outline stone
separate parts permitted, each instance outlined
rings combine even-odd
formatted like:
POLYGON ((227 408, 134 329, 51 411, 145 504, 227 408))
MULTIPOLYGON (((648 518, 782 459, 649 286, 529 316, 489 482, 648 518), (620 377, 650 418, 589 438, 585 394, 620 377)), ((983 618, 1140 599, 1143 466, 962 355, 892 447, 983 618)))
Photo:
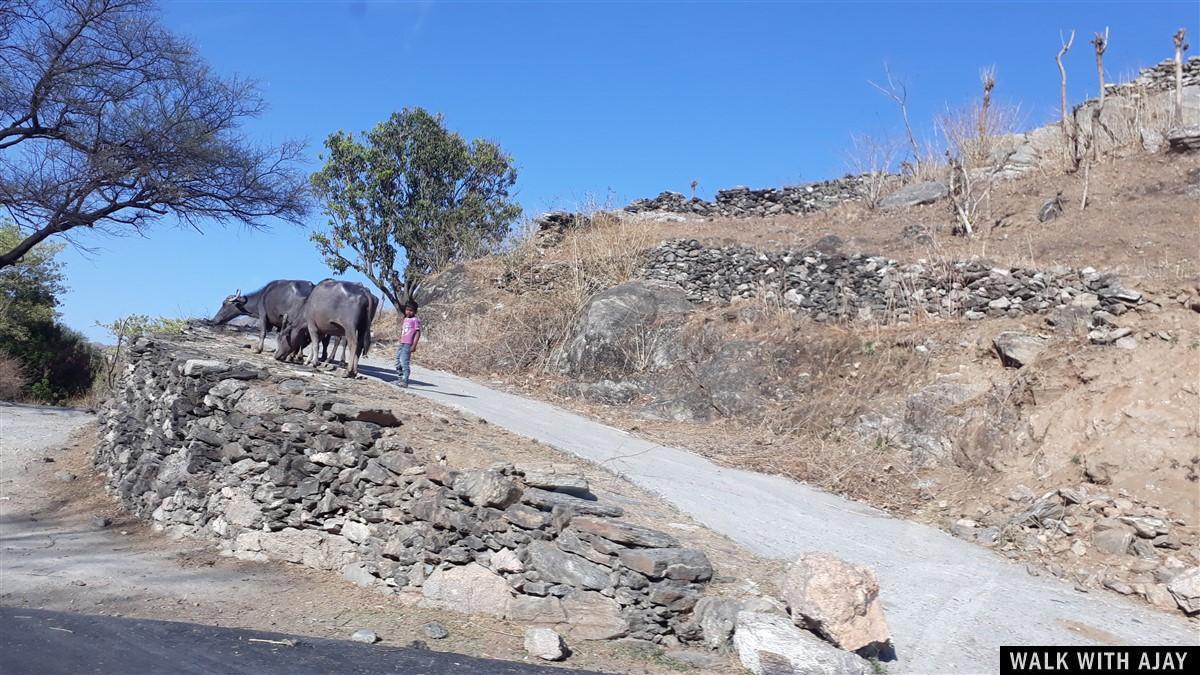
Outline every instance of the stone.
MULTIPOLYGON (((518 594, 510 601, 505 618, 518 623, 550 626, 567 623, 567 615, 559 598, 548 596, 544 597, 518 594)), ((536 582, 525 582, 527 587, 536 582)))
POLYGON ((1038 356, 1046 349, 1047 343, 1045 339, 1015 331, 1008 331, 997 334, 993 339, 993 345, 1002 362, 1006 367, 1021 368, 1035 361, 1038 356))
POLYGON ((106 528, 112 524, 112 518, 105 516, 97 516, 92 519, 92 525, 97 528, 106 528))
POLYGON ((448 637, 449 633, 443 625, 437 622, 430 622, 422 625, 422 630, 425 635, 431 639, 438 640, 448 637))
POLYGON ((262 523, 263 517, 262 508, 254 499, 247 495, 239 492, 232 497, 227 503, 223 513, 226 520, 232 524, 248 528, 256 528, 262 523))
POLYGON ((58 481, 63 482, 71 482, 76 480, 77 476, 73 473, 69 471, 61 471, 55 472, 54 476, 58 481))
POLYGON ((528 544, 526 565, 530 568, 536 570, 541 574, 543 579, 553 583, 560 583, 579 588, 591 590, 600 590, 610 586, 609 571, 604 567, 575 555, 563 551, 547 541, 535 541, 528 544))
POLYGON ((475 562, 447 569, 436 569, 424 582, 421 588, 424 606, 472 614, 481 614, 504 618, 513 594, 505 579, 475 562))
POLYGON ((490 565, 493 570, 500 573, 518 573, 524 571, 525 566, 515 552, 512 549, 504 548, 493 553, 490 559, 490 565))
POLYGON ((549 491, 536 488, 528 488, 521 494, 521 501, 547 511, 557 507, 567 508, 578 514, 611 517, 619 517, 624 515, 623 508, 614 505, 602 504, 597 501, 586 499, 563 493, 549 491))
POLYGON ((1115 528, 1096 532, 1092 536, 1093 545, 1100 551, 1113 555, 1127 555, 1134 539, 1134 534, 1126 528, 1115 528))
POLYGON ((565 632, 567 638, 574 640, 605 640, 624 636, 629 630, 629 624, 622 615, 620 605, 614 600, 595 592, 587 591, 575 591, 565 596, 561 601, 563 610, 567 616, 565 632))
POLYGON ((535 530, 544 528, 550 524, 550 518, 549 514, 534 508, 521 504, 516 504, 509 507, 503 512, 503 519, 524 529, 535 530))
POLYGON ((343 421, 353 421, 368 422, 385 427, 400 427, 402 423, 391 410, 379 408, 371 408, 344 403, 335 403, 330 408, 330 412, 343 421))
POLYGON ((359 629, 352 634, 350 639, 353 641, 369 644, 373 644, 381 640, 374 630, 366 629, 359 629))
POLYGON ((588 494, 590 489, 589 483, 583 476, 565 471, 559 471, 553 467, 548 468, 523 468, 523 481, 529 486, 551 491, 584 494, 588 494))
POLYGON ((281 406, 277 399, 260 386, 247 389, 234 406, 234 410, 248 416, 261 415, 280 412, 281 406))
POLYGON ((673 351, 674 341, 668 338, 692 309, 685 293, 675 284, 657 281, 633 280, 598 292, 585 303, 561 348, 552 357, 551 368, 563 375, 582 376, 587 379, 601 379, 610 374, 619 375, 647 367, 664 369, 682 357, 673 351), (628 346, 637 343, 648 345, 646 353, 636 354, 628 346))
POLYGON ((1176 575, 1167 585, 1167 589, 1176 601, 1180 609, 1189 616, 1200 614, 1200 567, 1193 567, 1176 575))
POLYGON ((456 477, 453 483, 453 488, 456 493, 464 497, 473 505, 492 507, 503 509, 516 502, 521 497, 521 492, 512 481, 498 472, 489 470, 473 470, 463 472, 456 477))
POLYGON ((355 584, 361 587, 373 587, 379 580, 371 571, 370 567, 363 563, 359 562, 355 562, 344 566, 342 570, 343 577, 355 584))
POLYGON ((701 627, 703 643, 710 649, 718 649, 725 645, 732 638, 738 612, 744 609, 742 601, 733 599, 708 596, 700 599, 693 609, 693 618, 701 627))
POLYGON ((627 549, 619 552, 618 556, 622 565, 653 579, 666 578, 687 581, 705 581, 711 578, 713 573, 712 567, 705 554, 700 550, 676 548, 664 548, 662 549, 627 549))
POLYGON ((890 642, 890 634, 879 597, 879 587, 873 571, 869 567, 853 565, 828 554, 815 553, 803 555, 789 565, 779 584, 780 592, 796 625, 810 629, 844 649, 855 651, 868 647, 881 648, 890 642))
POLYGON ((1178 153, 1192 152, 1200 149, 1200 126, 1193 125, 1173 128, 1168 131, 1166 135, 1167 143, 1170 151, 1178 153))
POLYGON ((184 362, 183 373, 185 377, 199 377, 218 374, 228 371, 231 367, 222 361, 207 359, 190 359, 184 362))
POLYGON ((561 637, 554 631, 548 628, 530 628, 525 631, 524 644, 526 652, 530 655, 546 661, 560 661, 566 657, 566 647, 561 637))
POLYGON ((347 521, 341 525, 341 534, 350 541, 356 543, 362 543, 368 540, 371 535, 371 530, 369 526, 363 523, 352 521, 347 521))
POLYGON ((652 529, 614 520, 583 516, 571 519, 571 526, 580 531, 596 535, 613 542, 633 546, 657 548, 665 548, 678 547, 678 541, 669 535, 652 529))
POLYGON ((818 675, 836 672, 840 675, 866 675, 873 672, 867 661, 852 653, 841 650, 792 624, 787 618, 774 614, 759 612, 743 611, 738 613, 733 642, 741 664, 754 675, 780 675, 789 674, 818 675))
POLYGON ((935 181, 927 181, 906 186, 882 198, 877 205, 881 208, 886 209, 902 208, 934 203, 943 198, 949 193, 945 184, 935 181))

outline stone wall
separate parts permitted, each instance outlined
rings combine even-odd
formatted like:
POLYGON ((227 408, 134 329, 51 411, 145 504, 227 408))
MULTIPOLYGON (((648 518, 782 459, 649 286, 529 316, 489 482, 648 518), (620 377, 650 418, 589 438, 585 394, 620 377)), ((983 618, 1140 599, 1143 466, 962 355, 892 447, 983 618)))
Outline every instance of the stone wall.
POLYGON ((841 203, 860 200, 864 193, 864 179, 860 176, 848 176, 839 179, 797 186, 756 190, 741 186, 718 191, 712 203, 698 198, 686 198, 678 192, 664 192, 652 199, 639 199, 626 206, 624 210, 631 213, 652 212, 663 212, 691 214, 707 217, 758 217, 771 215, 800 214, 826 209, 841 203))
POLYGON ((430 606, 502 617, 528 624, 551 626, 573 639, 602 639, 625 636, 659 640, 672 633, 682 640, 698 639, 699 629, 690 622, 691 611, 714 572, 703 551, 683 548, 671 535, 622 521, 622 507, 597 500, 582 477, 522 469, 505 463, 485 470, 457 470, 414 452, 405 442, 404 424, 389 409, 361 407, 281 366, 278 372, 220 356, 203 342, 184 337, 169 341, 141 339, 133 346, 130 361, 103 412, 95 461, 127 508, 173 534, 216 539, 228 553, 243 559, 285 561, 343 573, 349 580, 430 606))
POLYGON ((918 313, 974 319, 1046 312, 1061 306, 1085 306, 1118 315, 1143 300, 1139 292, 1123 287, 1118 277, 1086 268, 1081 270, 1059 267, 1042 270, 991 266, 981 261, 962 261, 947 265, 903 264, 883 257, 806 251, 765 252, 743 247, 710 248, 695 240, 676 240, 665 242, 648 253, 641 275, 645 278, 672 282, 680 286, 692 302, 727 302, 737 298, 767 297, 821 321, 845 319, 910 320, 918 313))

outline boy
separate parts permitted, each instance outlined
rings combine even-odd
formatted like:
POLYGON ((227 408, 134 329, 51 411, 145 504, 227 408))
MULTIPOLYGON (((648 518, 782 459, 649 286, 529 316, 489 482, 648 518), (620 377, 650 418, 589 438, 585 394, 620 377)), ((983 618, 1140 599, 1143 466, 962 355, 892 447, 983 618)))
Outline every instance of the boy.
POLYGON ((415 316, 418 310, 418 304, 410 298, 404 306, 404 315, 399 348, 396 359, 396 370, 399 377, 399 386, 405 388, 409 387, 410 371, 410 358, 417 350, 421 332, 421 320, 415 316))

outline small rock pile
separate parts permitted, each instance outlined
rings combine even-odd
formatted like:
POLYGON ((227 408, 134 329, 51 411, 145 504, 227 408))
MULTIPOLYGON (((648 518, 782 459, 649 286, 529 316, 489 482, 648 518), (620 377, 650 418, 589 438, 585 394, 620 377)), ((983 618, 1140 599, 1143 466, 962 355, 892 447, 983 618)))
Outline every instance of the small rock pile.
POLYGON ((691 612, 714 571, 703 551, 684 548, 669 534, 621 521, 622 507, 596 500, 583 477, 500 464, 487 469, 458 470, 416 454, 404 441, 401 421, 389 410, 355 405, 295 370, 266 368, 214 355, 201 342, 184 337, 169 341, 141 339, 132 347, 131 361, 101 416, 102 431, 94 461, 107 472, 109 485, 130 510, 177 534, 218 539, 234 557, 255 560, 283 560, 319 569, 338 570, 357 584, 403 595, 428 606, 489 615, 555 628, 572 639, 604 639, 623 636, 657 640, 673 634, 686 639, 691 612))
MULTIPOLYGON (((1186 529, 1186 523, 1160 507, 1138 502, 1119 490, 1114 495, 1099 485, 1086 483, 1047 492, 1041 496, 1020 485, 1007 496, 1016 510, 981 508, 979 516, 960 518, 949 527, 956 535, 993 547, 1011 558, 1039 561, 1054 576, 1071 581, 1082 589, 1104 587, 1124 595, 1137 596, 1162 609, 1178 609, 1189 615, 1200 613, 1200 568, 1191 552, 1199 541, 1186 529)), ((1103 467, 1089 467, 1087 473, 1093 481, 1108 482, 1103 467)))
POLYGON ((640 274, 645 278, 672 282, 682 287, 690 301, 700 303, 727 302, 740 298, 764 297, 821 321, 856 319, 909 321, 919 312, 940 316, 961 316, 972 320, 1043 312, 1080 302, 1116 316, 1143 302, 1140 292, 1124 287, 1117 276, 1086 268, 1079 270, 1062 267, 1039 270, 1015 267, 995 267, 977 260, 955 262, 949 265, 907 264, 879 256, 831 254, 813 250, 764 252, 741 246, 718 248, 708 247, 695 240, 676 240, 665 242, 648 253, 640 274))
POLYGON ((588 227, 590 223, 590 219, 582 214, 558 211, 543 214, 533 220, 533 225, 537 227, 534 236, 534 242, 540 247, 547 248, 555 246, 560 243, 567 233, 572 230, 588 227))
POLYGON ((773 215, 800 214, 826 209, 842 203, 861 200, 865 192, 866 179, 861 176, 847 176, 842 178, 804 185, 779 188, 753 189, 743 186, 717 191, 713 203, 694 197, 689 199, 676 192, 664 192, 651 199, 639 199, 626 206, 624 210, 631 213, 658 212, 692 214, 708 217, 757 217, 773 215))

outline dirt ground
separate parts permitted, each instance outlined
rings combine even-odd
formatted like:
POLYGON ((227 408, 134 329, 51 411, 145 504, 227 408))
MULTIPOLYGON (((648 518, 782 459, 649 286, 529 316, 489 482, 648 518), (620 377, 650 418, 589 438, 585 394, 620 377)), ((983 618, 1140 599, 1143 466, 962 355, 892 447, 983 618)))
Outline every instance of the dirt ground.
MULTIPOLYGON (((64 441, 42 447, 4 443, 0 547, 2 576, 0 604, 148 619, 176 620, 344 639, 360 627, 376 630, 385 645, 402 646, 419 639, 432 649, 507 660, 524 660, 523 627, 503 621, 403 605, 386 595, 358 587, 336 575, 283 563, 251 563, 224 556, 209 541, 171 540, 130 516, 104 489, 104 478, 90 463, 95 440, 94 424, 88 423, 64 441), (423 635, 423 624, 438 620, 449 631, 450 637, 435 641, 423 635), (95 519, 108 518, 106 527, 95 519)), ((739 595, 766 589, 779 571, 778 563, 754 558, 727 539, 714 534, 640 490, 604 470, 404 393, 377 381, 357 380, 349 393, 344 380, 326 376, 318 379, 350 399, 378 403, 384 399, 404 420, 409 442, 417 451, 445 457, 450 464, 473 467, 508 461, 522 465, 553 464, 586 476, 597 495, 624 505, 630 520, 669 531, 688 546, 703 548, 717 570, 710 593, 739 595)), ((630 673, 702 672, 741 672, 733 656, 629 640, 573 643, 566 667, 630 673)), ((239 337, 228 340, 230 352, 246 360, 269 359, 238 348, 239 337)), ((11 439, 17 414, 5 408, 4 436, 11 439)), ((41 416, 33 424, 54 425, 41 416)))

